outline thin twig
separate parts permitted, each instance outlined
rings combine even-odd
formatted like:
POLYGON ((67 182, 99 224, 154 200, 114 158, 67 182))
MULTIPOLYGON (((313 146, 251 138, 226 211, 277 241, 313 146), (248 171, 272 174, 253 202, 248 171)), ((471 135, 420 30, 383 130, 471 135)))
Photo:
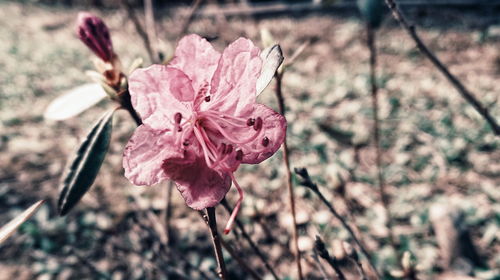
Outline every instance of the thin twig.
POLYGON ((295 173, 300 176, 303 180, 300 185, 307 187, 313 191, 327 207, 334 216, 340 221, 342 225, 349 233, 368 261, 372 270, 377 276, 378 279, 380 276, 377 271, 374 264, 373 264, 371 256, 365 247, 359 239, 358 239, 350 225, 347 222, 336 210, 333 206, 324 196, 320 191, 318 187, 311 179, 306 168, 295 168, 295 173))
POLYGON ((262 278, 257 272, 247 265, 248 261, 249 260, 243 260, 233 249, 229 244, 222 239, 220 239, 223 248, 230 254, 232 258, 236 260, 240 266, 248 272, 253 278, 257 280, 261 280, 262 278))
POLYGON ((378 100, 378 88, 376 80, 377 55, 376 48, 376 30, 367 24, 366 30, 367 32, 367 44, 370 54, 370 74, 371 96, 373 112, 373 129, 376 154, 376 164, 380 197, 387 216, 386 226, 389 233, 389 241, 395 252, 397 255, 398 249, 393 231, 393 221, 389 206, 390 204, 389 198, 386 190, 382 167, 382 153, 380 147, 380 129, 379 124, 380 124, 378 112, 379 111, 378 100))
POLYGON ((318 253, 316 249, 313 249, 313 259, 316 261, 318 269, 319 269, 324 279, 324 280, 328 280, 330 279, 327 274, 324 267, 323 266, 319 259, 318 253))
MULTIPOLYGON (((285 136, 283 147, 283 156, 286 168, 287 184, 289 199, 290 208, 292 216, 293 224, 293 245, 295 253, 295 258, 298 272, 298 276, 299 280, 305 279, 303 277, 301 261, 301 254, 298 245, 298 232, 296 214, 295 199, 293 187, 292 182, 292 176, 290 166, 289 154, 289 150, 287 144, 287 140, 285 136)), ((275 74, 276 82, 276 90, 275 92, 278 100, 279 108, 281 115, 285 116, 285 105, 284 98, 282 92, 282 81, 284 72, 278 72, 275 74)))
POLYGON ((227 279, 227 273, 223 256, 220 238, 218 233, 216 220, 215 209, 214 207, 209 207, 206 209, 207 215, 207 221, 211 235, 214 251, 218 266, 218 270, 217 273, 220 279, 224 280, 227 279))
POLYGON ((419 49, 449 81, 468 103, 470 103, 481 116, 486 120, 493 130, 496 135, 500 135, 500 127, 493 116, 490 113, 487 108, 482 105, 477 99, 472 92, 471 92, 462 84, 458 78, 451 73, 448 69, 437 57, 423 42, 418 35, 414 25, 408 23, 405 17, 394 0, 384 0, 390 9, 393 16, 408 33, 414 41, 419 49))
POLYGON ((368 278, 365 271, 364 270, 362 265, 359 260, 360 259, 355 259, 351 257, 349 257, 349 260, 353 263, 356 268, 358 272, 361 277, 362 280, 367 280, 368 278))
POLYGON ((155 63, 160 63, 159 58, 157 34, 156 23, 154 13, 154 8, 153 10, 154 5, 153 0, 144 0, 144 4, 145 20, 146 31, 150 45, 153 56, 152 62, 155 63))
MULTIPOLYGON (((262 279, 257 272, 248 266, 246 261, 245 261, 240 257, 239 256, 227 242, 225 242, 223 238, 220 238, 220 242, 223 248, 230 254, 232 258, 236 260, 240 266, 248 272, 253 278, 258 280, 262 279)), ((208 226, 208 218, 206 214, 201 211, 199 211, 199 213, 202 219, 204 219, 205 222, 208 226)))
POLYGON ((316 236, 315 245, 315 246, 314 250, 318 253, 320 257, 327 261, 332 268, 333 268, 337 275, 339 280, 346 280, 345 276, 341 270, 337 261, 335 258, 330 256, 329 253, 326 248, 324 243, 319 236, 316 236))
MULTIPOLYGON (((240 266, 248 272, 253 278, 257 280, 261 280, 262 278, 257 272, 250 267, 248 266, 247 262, 242 259, 233 249, 230 244, 226 242, 223 238, 219 238, 220 242, 223 248, 230 254, 232 258, 236 260, 240 266)), ((200 216, 205 222, 208 226, 208 217, 204 212, 200 211, 199 212, 200 216)))
MULTIPOLYGON (((242 223, 237 219, 235 221, 237 226, 239 229, 243 237, 248 242, 250 246, 264 264, 266 268, 272 275, 274 279, 279 280, 279 278, 272 267, 266 259, 266 257, 259 248, 253 241, 245 229, 242 223)), ((228 203, 226 199, 222 199, 222 204, 226 210, 231 214, 232 210, 228 203)))
MULTIPOLYGON (((204 271, 198 266, 191 264, 189 260, 187 260, 185 256, 179 252, 173 247, 171 247, 167 251, 168 243, 167 236, 164 229, 160 227, 162 221, 154 213, 148 210, 144 210, 139 206, 137 202, 139 195, 135 193, 129 198, 131 198, 130 202, 133 208, 137 215, 142 214, 139 219, 145 222, 145 224, 137 223, 141 228, 153 235, 160 245, 160 249, 157 253, 167 257, 167 259, 172 259, 181 260, 183 263, 185 265, 191 269, 197 271, 203 279, 213 279, 213 277, 209 277, 205 271, 204 271)), ((180 271, 174 267, 165 266, 161 269, 175 274, 183 279, 189 279, 188 277, 184 277, 182 271, 180 271)), ((131 251, 136 254, 140 254, 141 252, 131 251)))
POLYGON ((99 279, 113 279, 106 273, 104 273, 100 271, 99 270, 94 264, 89 261, 90 258, 82 256, 73 248, 70 248, 70 255, 75 256, 78 260, 79 264, 82 264, 90 269, 90 270, 94 275, 99 277, 99 279))
POLYGON ((187 16, 185 20, 181 26, 182 26, 177 37, 180 39, 183 35, 185 35, 190 25, 194 18, 195 14, 199 7, 202 2, 202 0, 193 0, 193 2, 187 16))
POLYGON ((143 42, 149 57, 152 62, 154 62, 155 61, 155 57, 152 50, 151 43, 149 40, 148 35, 144 30, 135 12, 134 7, 132 7, 128 1, 129 0, 121 0, 121 3, 127 12, 128 16, 132 21, 137 32, 141 38, 143 42))

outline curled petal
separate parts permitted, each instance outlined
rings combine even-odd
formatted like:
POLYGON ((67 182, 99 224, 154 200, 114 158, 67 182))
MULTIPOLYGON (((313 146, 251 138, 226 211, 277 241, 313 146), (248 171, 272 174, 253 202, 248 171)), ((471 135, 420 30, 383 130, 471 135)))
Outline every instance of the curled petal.
POLYGON ((224 50, 212 79, 210 92, 211 96, 211 102, 202 103, 202 110, 209 109, 236 116, 242 116, 252 110, 252 106, 255 102, 256 94, 256 82, 260 74, 262 65, 262 61, 259 55, 260 51, 250 40, 243 38, 239 38, 224 50))
POLYGON ((172 129, 174 122, 174 115, 179 112, 185 117, 190 117, 192 113, 192 102, 194 98, 194 92, 191 86, 191 80, 180 70, 162 65, 153 65, 149 67, 135 70, 129 77, 129 89, 133 106, 135 110, 139 113, 144 123, 155 129, 172 129))
POLYGON ((191 34, 182 38, 179 42, 176 49, 174 58, 172 60, 169 64, 169 66, 179 69, 187 75, 192 81, 192 85, 196 93, 199 92, 202 87, 210 81, 216 69, 221 54, 215 50, 207 40, 195 34, 191 34))
POLYGON ((154 130, 146 125, 140 125, 135 131, 125 148, 123 158, 123 166, 125 170, 125 177, 131 181, 134 185, 153 185, 169 178, 162 166, 164 161, 174 159, 183 159, 183 152, 174 143, 175 139, 171 134, 163 131, 154 130))
POLYGON ((229 175, 225 173, 220 173, 208 167, 203 158, 197 158, 197 160, 191 164, 176 165, 175 173, 170 168, 171 177, 176 183, 178 189, 185 200, 186 204, 190 207, 196 210, 200 210, 208 207, 212 207, 218 204, 229 190, 231 185, 231 179, 229 175))
POLYGON ((255 104, 254 107, 253 116, 259 117, 263 120, 262 125, 262 130, 258 137, 250 143, 245 145, 247 148, 243 147, 244 156, 242 162, 242 163, 257 164, 272 156, 281 146, 286 136, 286 129, 287 125, 286 120, 283 116, 267 106, 260 104, 255 104))

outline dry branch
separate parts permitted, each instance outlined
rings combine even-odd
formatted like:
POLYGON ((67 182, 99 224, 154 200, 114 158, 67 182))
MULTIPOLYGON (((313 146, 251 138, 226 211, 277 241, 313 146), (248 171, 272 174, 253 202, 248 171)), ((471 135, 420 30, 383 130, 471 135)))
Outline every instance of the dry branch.
POLYGON ((500 135, 500 127, 493 116, 490 113, 487 108, 480 103, 473 93, 468 90, 460 81, 457 77, 452 74, 448 69, 437 57, 424 43, 418 35, 415 26, 411 24, 410 25, 394 0, 384 0, 390 9, 393 16, 407 32, 414 41, 418 48, 449 81, 468 103, 472 105, 477 112, 487 121, 496 135, 500 135))
MULTIPOLYGON (((287 181, 287 185, 289 197, 290 208, 292 216, 293 224, 293 245, 295 253, 295 258, 298 271, 299 280, 303 279, 302 271, 301 258, 301 254, 298 245, 298 233, 296 213, 295 200, 292 181, 292 177, 290 165, 289 154, 289 150, 287 145, 287 141, 286 136, 283 143, 283 156, 286 169, 287 181)), ((284 97, 282 93, 282 81, 284 72, 278 72, 275 74, 276 82, 276 91, 275 91, 279 106, 280 114, 285 116, 285 106, 284 97)))

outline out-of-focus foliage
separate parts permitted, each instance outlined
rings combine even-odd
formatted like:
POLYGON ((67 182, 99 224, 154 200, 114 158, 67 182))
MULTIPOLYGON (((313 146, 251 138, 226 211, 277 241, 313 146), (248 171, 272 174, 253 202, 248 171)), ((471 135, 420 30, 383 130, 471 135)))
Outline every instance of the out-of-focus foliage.
MULTIPOLYGON (((195 212, 188 209, 176 191, 172 192, 171 235, 165 239, 161 216, 165 208, 165 184, 147 188, 132 186, 122 177, 122 150, 136 125, 125 112, 116 111, 111 145, 94 186, 70 214, 61 218, 56 213, 59 180, 68 156, 82 141, 92 124, 108 107, 102 104, 62 123, 45 121, 42 116, 49 102, 63 92, 90 80, 83 73, 93 67, 89 59, 92 55, 74 35, 75 10, 58 7, 36 6, 1 2, 0 7, 0 67, 0 214, 0 224, 5 224, 41 197, 49 198, 45 205, 0 247, 0 267, 2 274, 14 279, 97 279, 155 279, 182 271, 191 279, 201 279, 200 271, 212 277, 215 264, 205 225, 195 212)), ((500 142, 476 113, 414 48, 414 44, 399 27, 390 24, 381 28, 378 35, 381 132, 384 166, 395 224, 395 235, 401 246, 400 254, 410 250, 421 280, 444 277, 441 253, 430 210, 436 205, 449 207, 448 211, 460 213, 458 221, 466 229, 485 263, 484 267, 468 265, 462 266, 479 279, 495 279, 500 265, 498 183, 500 142)), ((283 81, 287 107, 288 133, 292 167, 306 167, 325 195, 348 220, 358 225, 364 241, 388 279, 397 267, 397 255, 389 246, 384 212, 376 191, 374 151, 371 142, 372 113, 368 85, 368 55, 362 35, 365 25, 357 18, 341 14, 308 16, 296 19, 286 17, 254 20, 250 18, 196 19, 188 30, 204 36, 219 38, 213 42, 219 49, 243 35, 258 42, 261 29, 266 27, 283 49, 285 61, 307 40, 313 42, 287 71, 283 81)), ((482 102, 491 108, 493 115, 499 116, 498 98, 500 71, 498 26, 484 24, 492 19, 482 15, 429 10, 430 16, 416 20, 428 28, 419 29, 422 37, 465 83, 476 91, 482 102), (487 26, 488 31, 471 29, 467 26, 487 26)), ((281 277, 291 279, 295 274, 289 246, 290 225, 281 155, 277 154, 260 166, 245 166, 237 175, 246 193, 240 219, 281 277)), ((310 191, 296 184, 300 248, 304 253, 305 273, 311 277, 321 277, 311 256, 315 234, 321 235, 328 248, 334 248, 337 240, 350 241, 347 233, 310 191)), ((126 14, 118 10, 103 14, 111 30, 116 51, 127 66, 138 56, 147 57, 142 44, 126 14)), ((266 271, 249 246, 231 234, 223 237, 260 273, 265 276, 266 271)), ((158 27, 163 40, 174 44, 182 13, 173 13, 161 19, 158 27)), ((272 83, 259 97, 259 101, 277 107, 272 83)), ((233 277, 244 279, 244 271, 226 254, 228 268, 233 277)), ((219 221, 226 219, 228 213, 218 208, 219 221)), ((231 191, 226 198, 232 203, 238 195, 231 191)))

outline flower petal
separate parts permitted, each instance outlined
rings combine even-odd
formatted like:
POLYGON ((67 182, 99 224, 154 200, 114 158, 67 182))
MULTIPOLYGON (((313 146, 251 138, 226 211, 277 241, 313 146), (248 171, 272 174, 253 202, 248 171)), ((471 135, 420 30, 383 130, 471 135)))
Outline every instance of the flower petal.
POLYGON ((207 40, 195 34, 191 34, 184 37, 180 40, 177 46, 174 57, 169 64, 169 66, 179 69, 187 75, 192 81, 192 85, 196 93, 199 92, 201 88, 209 83, 217 67, 220 57, 220 53, 215 50, 207 40))
POLYGON ((123 159, 123 166, 125 170, 125 177, 131 181, 134 185, 153 185, 162 181, 169 177, 165 172, 162 166, 165 160, 176 158, 183 158, 183 151, 174 144, 174 138, 171 134, 164 131, 158 131, 152 129, 146 125, 140 125, 135 131, 125 148, 123 159))
POLYGON ((192 103, 194 99, 194 92, 191 84, 191 80, 180 70, 162 65, 153 65, 149 67, 135 70, 129 77, 129 90, 133 107, 140 115, 144 123, 155 129, 169 129, 173 126, 174 120, 174 115, 179 112, 186 117, 190 117, 192 113, 192 103))
POLYGON ((180 192, 188 206, 196 210, 200 210, 208 207, 212 207, 218 204, 229 190, 231 185, 231 179, 229 175, 225 173, 222 174, 208 167, 203 158, 199 158, 192 164, 175 165, 176 168, 175 173, 171 173, 171 177, 176 183, 177 188, 180 192))
POLYGON ((259 56, 260 50, 250 40, 243 38, 239 38, 225 49, 220 59, 217 69, 214 74, 211 83, 210 95, 212 95, 211 101, 202 103, 201 109, 206 110, 210 109, 236 116, 241 116, 246 114, 251 111, 256 97, 256 81, 260 74, 262 65, 262 61, 259 56))
POLYGON ((242 149, 244 153, 242 163, 257 164, 272 156, 281 146, 286 136, 286 131, 287 125, 286 120, 283 116, 267 106, 260 104, 255 104, 253 114, 252 114, 255 118, 260 117, 263 121, 263 125, 262 130, 258 138, 248 144, 246 144, 247 148, 243 147, 242 149), (263 144, 265 136, 266 138, 267 136, 266 145, 263 144))

